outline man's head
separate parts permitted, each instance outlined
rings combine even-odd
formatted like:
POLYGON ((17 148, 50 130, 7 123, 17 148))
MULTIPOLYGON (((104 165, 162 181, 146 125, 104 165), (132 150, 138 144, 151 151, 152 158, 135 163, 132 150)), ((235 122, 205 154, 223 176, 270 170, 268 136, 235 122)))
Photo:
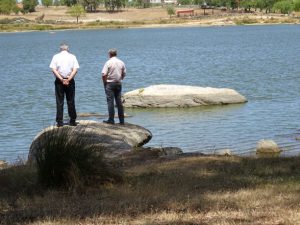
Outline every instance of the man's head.
POLYGON ((65 43, 61 43, 60 48, 61 51, 69 51, 69 45, 65 43))
POLYGON ((110 49, 108 52, 110 58, 116 56, 117 56, 117 50, 115 49, 110 49))

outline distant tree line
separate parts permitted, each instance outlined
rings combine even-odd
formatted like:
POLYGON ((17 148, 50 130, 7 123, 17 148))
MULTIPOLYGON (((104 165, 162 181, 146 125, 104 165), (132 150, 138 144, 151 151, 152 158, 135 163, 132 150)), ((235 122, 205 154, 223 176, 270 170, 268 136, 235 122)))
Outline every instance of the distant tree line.
POLYGON ((42 0, 42 4, 47 7, 51 5, 64 5, 70 7, 77 5, 81 5, 87 12, 92 12, 96 11, 97 7, 101 4, 105 6, 108 11, 113 11, 121 9, 123 6, 124 8, 126 4, 126 0, 42 0))
POLYGON ((205 6, 216 7, 223 7, 229 9, 242 9, 246 11, 256 10, 263 11, 266 13, 275 12, 286 14, 292 13, 290 12, 295 11, 300 11, 300 0, 178 0, 178 4, 183 5, 203 5, 205 2, 205 6))
MULTIPOLYGON (((242 9, 246 11, 257 10, 265 12, 265 13, 276 12, 285 14, 289 14, 293 11, 300 11, 300 0, 178 0, 178 4, 183 5, 204 5, 204 3, 206 7, 223 7, 229 9, 242 9)), ((53 5, 55 6, 64 5, 70 7, 77 5, 77 10, 79 10, 78 7, 81 6, 84 11, 90 12, 94 12, 100 4, 104 5, 107 11, 112 11, 119 10, 127 5, 140 8, 145 8, 150 6, 150 0, 42 0, 41 2, 44 6, 48 7, 53 5)), ((19 12, 26 13, 34 12, 35 8, 38 4, 38 0, 22 0, 23 7, 21 8, 17 6, 17 0, 0 0, 0 14, 4 14, 19 13, 19 12)))
POLYGON ((35 10, 35 8, 38 4, 38 0, 24 0, 22 1, 23 7, 19 7, 16 0, 0 0, 0 14, 8 14, 6 15, 13 13, 18 14, 16 13, 22 12, 23 14, 26 13, 34 12, 35 10))

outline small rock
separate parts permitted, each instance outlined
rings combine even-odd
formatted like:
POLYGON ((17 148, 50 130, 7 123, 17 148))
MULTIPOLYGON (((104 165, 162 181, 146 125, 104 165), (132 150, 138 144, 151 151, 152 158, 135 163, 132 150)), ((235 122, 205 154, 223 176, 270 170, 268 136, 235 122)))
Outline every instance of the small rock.
POLYGON ((181 149, 177 147, 165 147, 161 148, 163 153, 168 156, 170 156, 179 155, 183 153, 182 149, 181 149))
POLYGON ((258 154, 273 153, 277 153, 281 152, 281 151, 276 142, 272 140, 266 140, 262 139, 264 140, 260 140, 257 145, 256 149, 256 153, 258 154))
POLYGON ((215 155, 226 156, 231 156, 232 155, 232 151, 229 149, 220 149, 222 150, 217 150, 215 151, 215 155))
POLYGON ((3 160, 0 160, 0 169, 3 169, 7 167, 7 162, 3 160))

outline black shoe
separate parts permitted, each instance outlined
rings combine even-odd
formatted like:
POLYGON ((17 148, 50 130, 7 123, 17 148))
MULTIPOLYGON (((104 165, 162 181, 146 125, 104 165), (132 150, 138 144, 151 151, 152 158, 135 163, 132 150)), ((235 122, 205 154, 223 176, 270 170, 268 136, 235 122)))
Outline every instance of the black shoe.
POLYGON ((56 126, 58 127, 62 127, 64 125, 63 122, 57 122, 56 126))
POLYGON ((125 123, 124 122, 120 122, 119 125, 125 125, 125 123))
POLYGON ((114 124, 114 121, 106 120, 104 120, 103 123, 112 124, 114 124))
POLYGON ((72 126, 77 126, 77 123, 74 121, 70 121, 69 125, 72 126))

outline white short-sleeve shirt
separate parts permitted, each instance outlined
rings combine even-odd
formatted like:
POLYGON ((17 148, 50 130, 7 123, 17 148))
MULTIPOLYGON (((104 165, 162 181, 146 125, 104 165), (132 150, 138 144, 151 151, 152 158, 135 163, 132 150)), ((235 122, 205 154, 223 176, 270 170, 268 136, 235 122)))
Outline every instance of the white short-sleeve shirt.
POLYGON ((78 69, 79 68, 79 64, 77 60, 75 55, 72 54, 67 51, 61 51, 61 52, 53 56, 52 60, 49 67, 52 69, 56 69, 63 78, 67 78, 71 73, 74 68, 78 69))
POLYGON ((102 70, 102 75, 107 75, 107 82, 121 82, 123 73, 123 78, 126 74, 126 68, 124 62, 116 57, 112 57, 106 62, 102 70))

